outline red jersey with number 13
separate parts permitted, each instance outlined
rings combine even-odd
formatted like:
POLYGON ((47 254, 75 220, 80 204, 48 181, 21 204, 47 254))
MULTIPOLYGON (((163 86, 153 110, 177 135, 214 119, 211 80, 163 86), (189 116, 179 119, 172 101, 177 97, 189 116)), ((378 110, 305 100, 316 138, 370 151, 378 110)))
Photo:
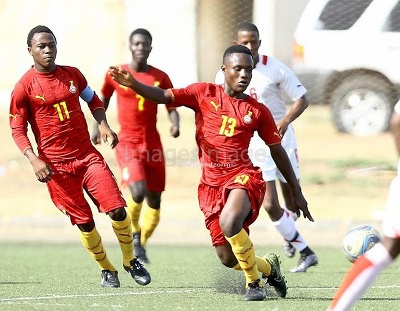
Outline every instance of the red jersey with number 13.
POLYGON ((196 141, 199 148, 199 158, 202 169, 202 182, 212 186, 219 186, 226 180, 238 175, 242 170, 253 166, 248 154, 249 141, 256 130, 262 139, 269 145, 280 144, 281 138, 271 114, 267 107, 261 104, 251 97, 246 95, 245 99, 236 99, 228 96, 220 85, 205 83, 196 83, 181 89, 170 89, 172 96, 172 101, 169 106, 185 106, 194 110, 196 127, 196 141))

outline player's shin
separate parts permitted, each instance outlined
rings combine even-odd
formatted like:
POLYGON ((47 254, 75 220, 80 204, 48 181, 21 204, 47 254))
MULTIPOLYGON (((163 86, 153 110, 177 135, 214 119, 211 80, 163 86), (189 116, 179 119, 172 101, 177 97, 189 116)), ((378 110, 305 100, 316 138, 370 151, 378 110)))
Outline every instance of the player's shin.
POLYGON ((134 201, 131 195, 127 195, 127 212, 129 215, 132 223, 132 227, 133 233, 136 233, 141 231, 140 225, 139 224, 139 220, 143 202, 137 203, 139 202, 134 201))
POLYGON ((233 252, 238 261, 240 266, 245 274, 246 281, 246 285, 251 283, 259 278, 259 274, 257 269, 256 258, 254 249, 253 244, 248 235, 246 231, 243 228, 239 233, 231 237, 225 237, 230 244, 233 252))
POLYGON ((149 207, 146 203, 145 208, 143 215, 143 222, 141 232, 141 243, 144 247, 146 244, 148 239, 153 233, 159 223, 160 219, 160 209, 156 209, 149 207))
POLYGON ((95 228, 90 232, 86 232, 80 231, 80 238, 83 245, 86 248, 88 252, 97 263, 101 270, 105 270, 116 271, 115 267, 111 263, 108 258, 105 250, 103 246, 102 240, 96 228, 95 228))
POLYGON ((111 219, 112 226, 115 234, 118 240, 121 250, 123 258, 123 262, 124 266, 130 266, 130 261, 134 258, 133 245, 133 241, 131 221, 128 213, 123 221, 115 221, 111 219))

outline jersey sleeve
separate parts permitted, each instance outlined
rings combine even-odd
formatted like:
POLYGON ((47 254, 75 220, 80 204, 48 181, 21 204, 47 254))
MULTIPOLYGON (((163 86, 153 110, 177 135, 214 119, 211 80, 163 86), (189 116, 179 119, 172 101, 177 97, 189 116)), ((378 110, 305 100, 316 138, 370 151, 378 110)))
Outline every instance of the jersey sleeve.
MULTIPOLYGON (((90 100, 85 99, 92 114, 93 114, 95 110, 100 109, 106 110, 104 109, 104 105, 103 103, 94 91, 92 91, 93 95, 90 100)), ((80 94, 89 90, 91 91, 91 90, 86 79, 79 69, 75 68, 76 70, 76 74, 79 82, 80 88, 80 94)))
POLYGON ((307 91, 298 78, 291 69, 286 66, 285 64, 281 63, 281 68, 280 72, 281 76, 281 80, 280 87, 283 88, 286 93, 291 100, 294 101, 302 97, 307 91))
POLYGON ((105 76, 103 84, 100 90, 101 90, 101 94, 106 98, 111 98, 115 90, 113 81, 111 77, 107 72, 105 75, 105 76))
POLYGON ((174 89, 176 88, 168 89, 171 95, 171 101, 168 105, 168 107, 175 107, 184 106, 189 108, 195 111, 198 110, 199 104, 204 95, 203 95, 207 87, 207 83, 194 83, 184 88, 174 89))
POLYGON ((28 126, 28 107, 27 102, 29 101, 21 83, 18 83, 15 87, 11 95, 10 107, 9 114, 9 120, 13 138, 17 146, 24 154, 26 150, 33 149, 27 134, 28 126))
MULTIPOLYGON (((167 74, 163 72, 162 73, 162 77, 160 83, 160 88, 165 89, 169 89, 173 88, 173 85, 171 80, 167 74)), ((170 112, 171 110, 175 110, 176 108, 169 105, 165 105, 167 111, 170 112)))
POLYGON ((221 69, 218 69, 220 70, 216 73, 215 80, 215 84, 219 85, 223 85, 224 83, 224 75, 221 69))
POLYGON ((395 104, 394 111, 400 115, 400 100, 395 104))
POLYGON ((260 105, 260 113, 257 131, 259 135, 264 141, 267 145, 273 145, 280 144, 281 142, 281 136, 277 128, 274 120, 272 115, 270 111, 266 106, 262 105, 260 105))

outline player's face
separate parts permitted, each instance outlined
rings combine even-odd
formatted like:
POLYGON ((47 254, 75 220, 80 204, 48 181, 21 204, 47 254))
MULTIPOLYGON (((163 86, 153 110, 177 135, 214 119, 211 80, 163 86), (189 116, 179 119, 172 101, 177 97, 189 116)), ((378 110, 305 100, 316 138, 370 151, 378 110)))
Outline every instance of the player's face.
POLYGON ((35 33, 32 38, 30 47, 28 47, 28 51, 34 60, 34 65, 35 69, 41 72, 47 72, 52 71, 55 67, 55 61, 57 53, 57 46, 56 41, 53 35, 49 33, 35 33))
POLYGON ((237 37, 236 44, 243 45, 250 49, 252 53, 253 57, 256 63, 258 60, 258 51, 261 44, 261 40, 259 40, 259 37, 256 31, 240 31, 237 33, 237 37))
POLYGON ((234 53, 226 59, 225 63, 221 68, 225 76, 225 92, 232 97, 236 97, 241 96, 248 86, 251 80, 252 76, 253 64, 253 60, 251 55, 243 53, 234 53))
POLYGON ((152 49, 150 38, 148 36, 141 34, 135 34, 132 38, 130 44, 130 49, 132 56, 132 57, 136 62, 140 63, 147 62, 147 60, 152 49))

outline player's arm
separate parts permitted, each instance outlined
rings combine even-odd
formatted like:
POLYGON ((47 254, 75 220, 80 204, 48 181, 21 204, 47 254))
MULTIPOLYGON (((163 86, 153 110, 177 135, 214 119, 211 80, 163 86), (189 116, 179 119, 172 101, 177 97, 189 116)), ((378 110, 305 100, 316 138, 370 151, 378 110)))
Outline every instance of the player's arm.
POLYGON ((170 108, 172 109, 168 109, 168 115, 171 122, 170 134, 175 138, 179 137, 180 133, 180 117, 178 111, 174 108, 170 108))
MULTIPOLYGON (((96 145, 101 143, 101 136, 98 122, 94 122, 90 136, 92 143, 96 145)), ((109 105, 110 100, 111 99, 104 96, 101 96, 101 100, 103 103, 105 111, 107 110, 109 105)))
POLYGON ((170 91, 154 86, 147 85, 142 83, 138 81, 133 77, 131 73, 120 67, 110 66, 108 73, 112 78, 120 84, 124 85, 131 88, 137 93, 147 99, 156 103, 163 104, 167 104, 171 101, 172 97, 172 93, 170 91))
POLYGON ((87 103, 92 114, 95 119, 100 127, 100 134, 101 140, 112 148, 114 148, 118 143, 118 138, 116 133, 112 131, 108 124, 105 112, 104 104, 93 90, 89 86, 85 86, 87 87, 81 92, 80 97, 87 103))
POLYGON ((292 105, 283 119, 276 123, 278 130, 282 136, 285 134, 290 123, 292 122, 300 116, 308 106, 308 100, 305 94, 302 96, 294 101, 292 105))
POLYGON ((308 203, 304 197, 299 183, 294 172, 287 154, 285 150, 281 144, 275 144, 273 145, 269 145, 271 155, 279 170, 282 174, 286 180, 292 191, 294 207, 297 209, 297 214, 299 217, 302 210, 304 218, 308 218, 310 221, 314 221, 308 209, 308 203))
POLYGON ((53 172, 49 165, 38 157, 34 152, 30 141, 27 134, 28 122, 27 117, 28 111, 25 97, 22 90, 17 85, 11 97, 10 110, 9 114, 11 131, 12 131, 12 136, 16 144, 21 151, 30 162, 36 177, 39 182, 48 182, 51 178, 53 172))

